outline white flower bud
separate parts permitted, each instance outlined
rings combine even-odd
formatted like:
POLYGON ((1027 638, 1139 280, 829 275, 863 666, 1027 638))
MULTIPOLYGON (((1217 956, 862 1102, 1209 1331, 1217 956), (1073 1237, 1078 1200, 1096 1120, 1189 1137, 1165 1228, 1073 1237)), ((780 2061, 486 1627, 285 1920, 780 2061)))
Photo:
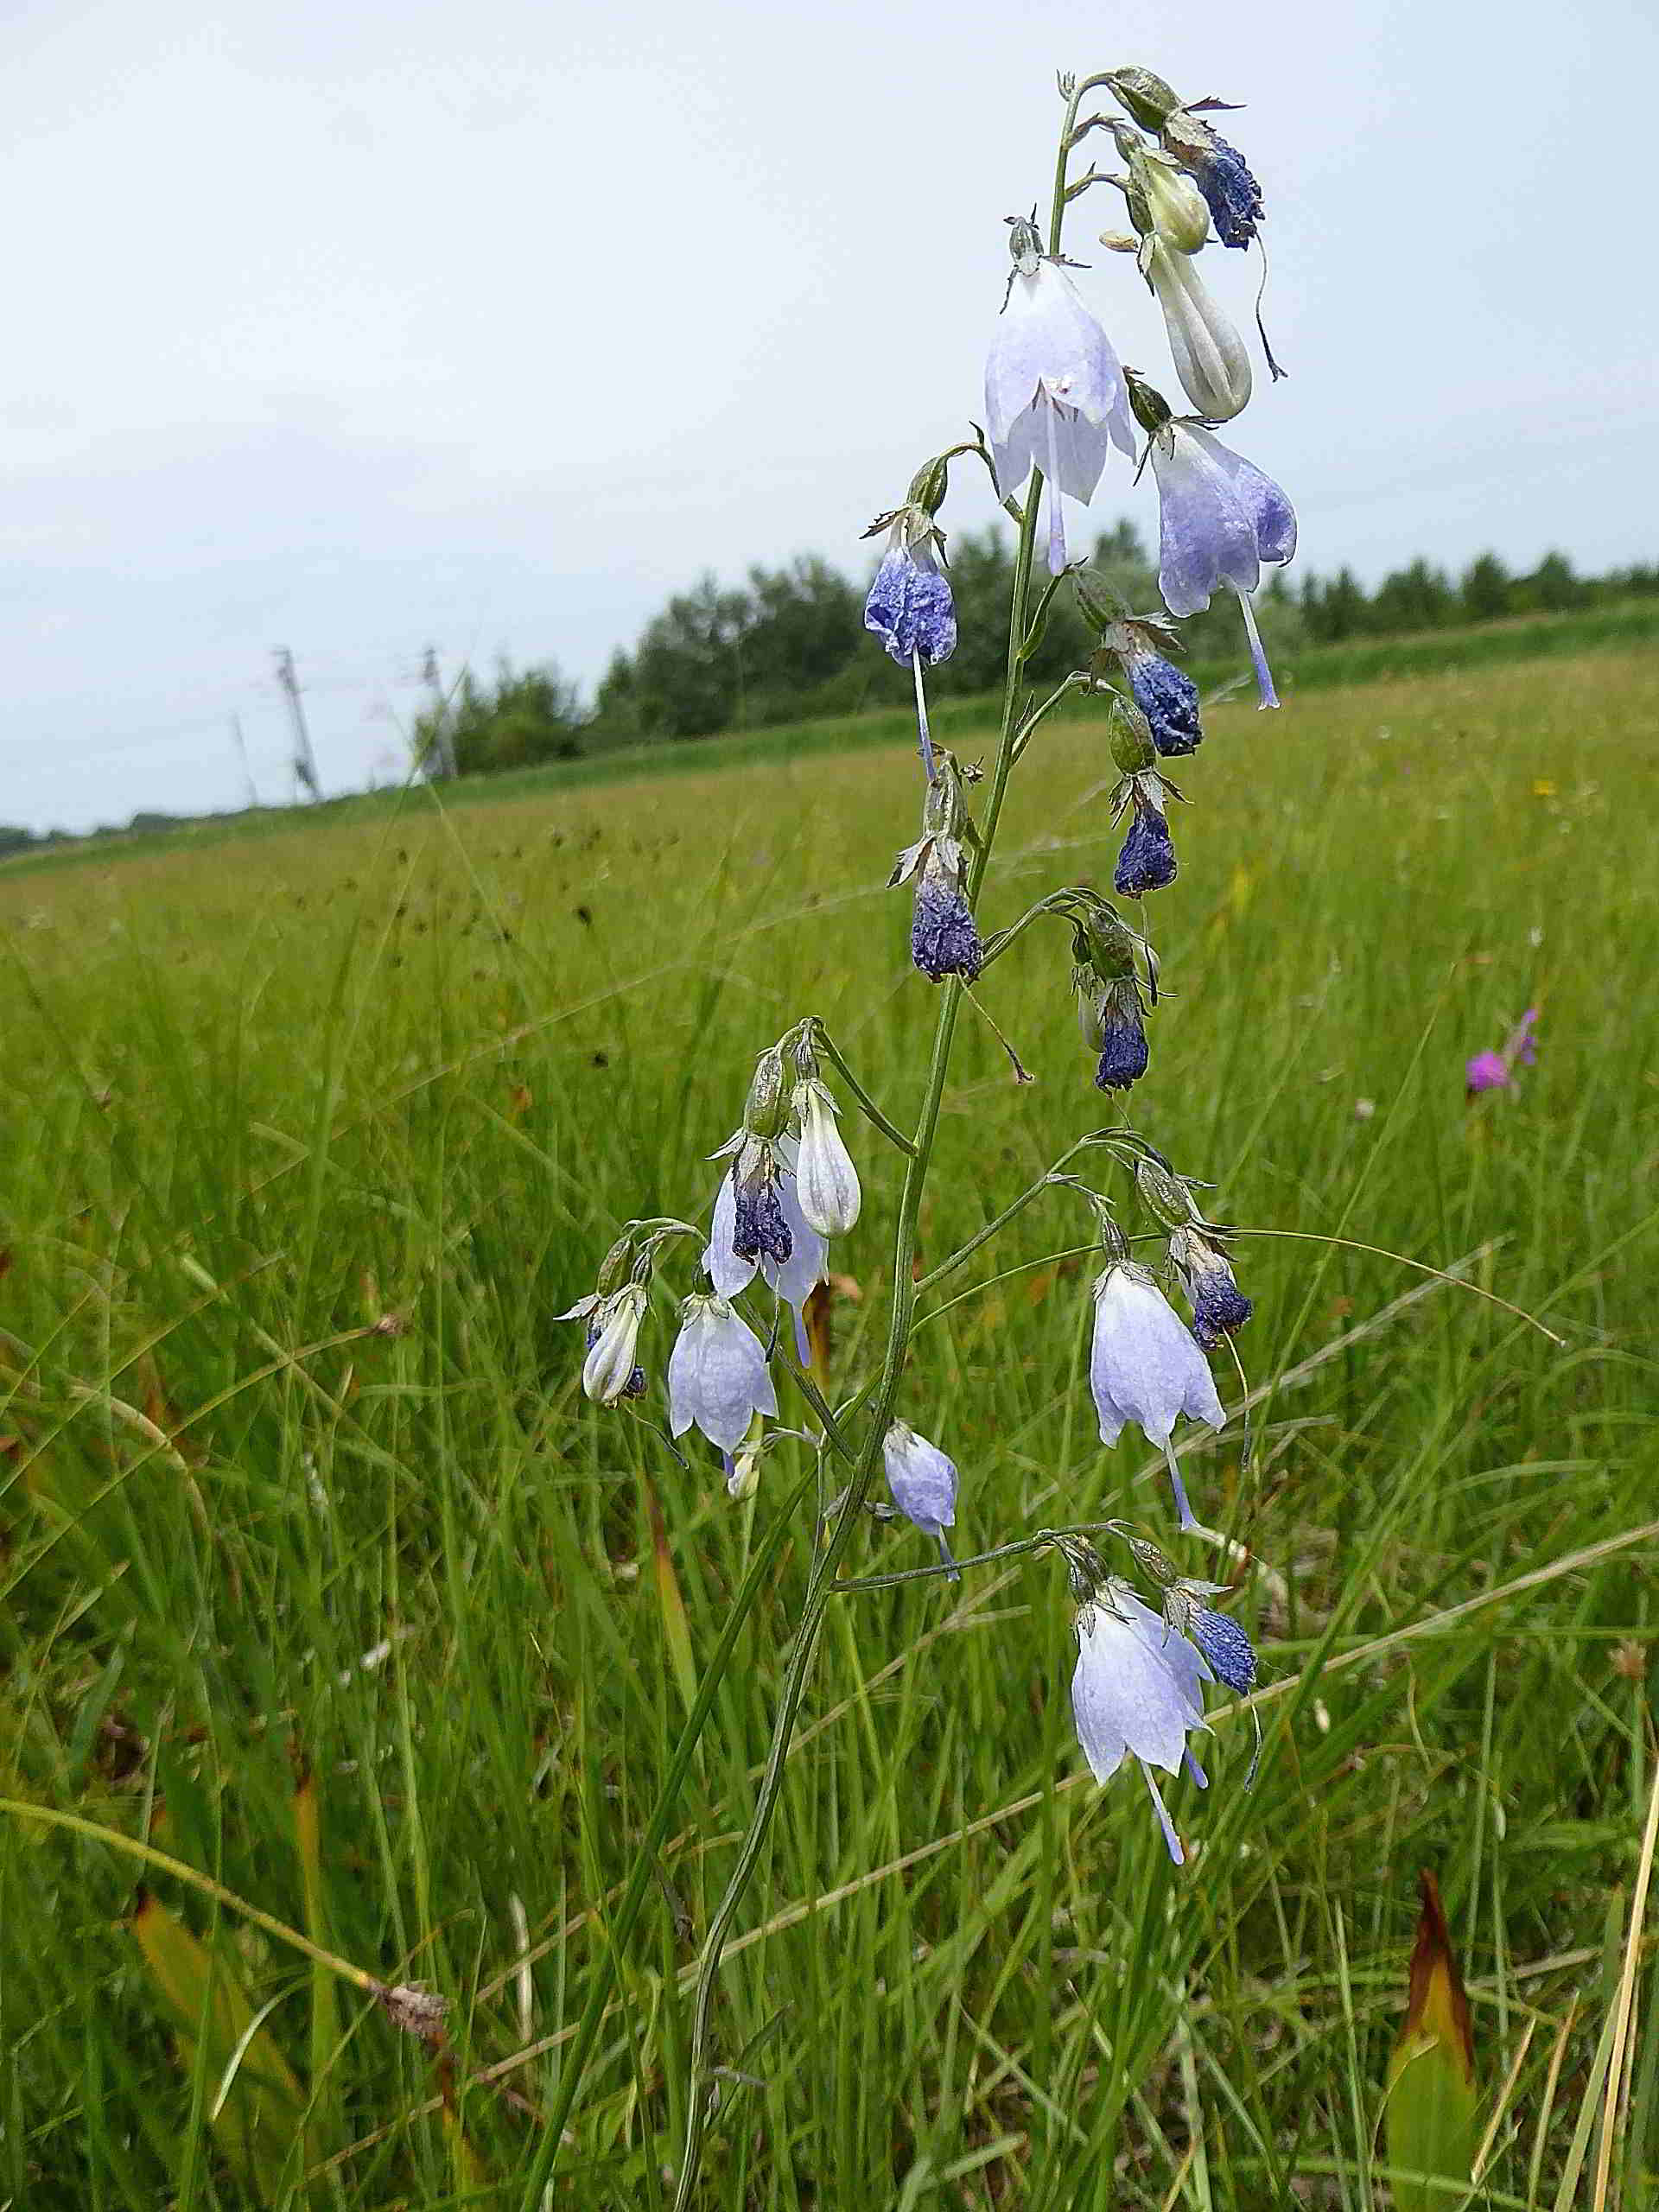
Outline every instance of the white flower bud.
POLYGON ((597 1330, 582 1368, 582 1387, 587 1397, 601 1405, 612 1405, 626 1394, 634 1373, 636 1345, 648 1295, 644 1285, 629 1283, 601 1306, 597 1330))
POLYGON ((1203 196, 1192 181, 1174 167, 1147 156, 1137 167, 1140 184, 1157 234, 1167 245, 1181 253, 1194 254, 1203 247, 1210 232, 1210 213, 1203 196))
POLYGON ((1165 318, 1169 341, 1181 385, 1199 415, 1211 421, 1225 421, 1240 412, 1250 398, 1252 381, 1248 353, 1236 330, 1205 288, 1190 257, 1155 238, 1151 245, 1147 274, 1165 318))
POLYGON ((847 1234, 857 1223, 862 1198, 856 1171, 838 1129, 833 1103, 821 1084, 809 1083, 798 1087, 794 1100, 802 1122, 796 1173, 797 1194, 802 1215, 810 1227, 824 1238, 847 1234))
POLYGON ((746 1446, 734 1455, 727 1480, 728 1495, 735 1502, 746 1502, 755 1495, 759 1486, 760 1454, 756 1449, 746 1446))

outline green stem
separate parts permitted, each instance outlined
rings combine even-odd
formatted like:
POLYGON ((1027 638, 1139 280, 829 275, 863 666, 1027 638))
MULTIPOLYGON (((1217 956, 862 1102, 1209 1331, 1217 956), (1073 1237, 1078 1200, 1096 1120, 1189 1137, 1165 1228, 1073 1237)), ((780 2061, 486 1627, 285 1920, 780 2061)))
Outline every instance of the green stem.
MULTIPOLYGON (((672 2212, 687 2212, 696 2187, 710 2106, 709 2047, 712 2006, 727 1936, 763 1849, 780 1794, 783 1774, 830 1590, 873 1482, 905 1365, 915 1306, 914 1261, 918 1222, 962 1000, 961 985, 951 978, 944 982, 926 1083, 900 1197, 893 1252, 891 1319, 884 1363, 874 1396, 868 1441, 829 1539, 812 1562, 799 1625, 774 1720, 772 1738, 755 1806, 728 1883, 709 1924, 697 1978, 689 2057, 686 2133, 672 2212)), ((985 812, 964 892, 969 908, 977 908, 1014 760, 1021 663, 1043 477, 1033 467, 1017 541, 999 743, 985 812)), ((1082 90, 1069 100, 1057 159, 1048 251, 1059 253, 1065 213, 1068 143, 1082 90)))
POLYGON ((588 1999, 560 2079, 557 2099, 542 2135, 523 2201, 524 2212, 541 2212, 543 2197, 615 1981, 619 1961, 626 1951, 677 1809, 680 1793, 740 1635, 766 1581, 774 1555, 790 1531, 796 1508, 817 1478, 816 1463, 796 1485, 759 1542, 708 1665, 670 1764, 652 1819, 637 1853, 601 1958, 597 1961, 588 1999))
POLYGON ((0 1815, 52 1826, 96 1841, 173 1878, 243 1918, 370 1996, 381 1997, 386 1986, 368 1971, 332 1952, 190 1865, 144 1842, 77 1815, 24 1802, 0 1798, 0 1815))
POLYGON ((1071 1146, 1037 1181, 1014 1199, 1001 1212, 946 1259, 916 1282, 915 1289, 918 1296, 947 1278, 1047 1188, 1052 1187, 1056 1177, 1076 1154, 1101 1141, 1093 1132, 1071 1146))
POLYGON ((1048 698, 1031 710, 1022 721, 1017 734, 1014 758, 1017 763, 1038 728, 1049 713, 1077 685, 1077 676, 1074 673, 1067 676, 1048 698))
POLYGON ((822 1023, 814 1022, 815 1044, 836 1069, 860 1109, 876 1129, 898 1148, 909 1154, 912 1141, 899 1130, 867 1094, 849 1065, 822 1023))

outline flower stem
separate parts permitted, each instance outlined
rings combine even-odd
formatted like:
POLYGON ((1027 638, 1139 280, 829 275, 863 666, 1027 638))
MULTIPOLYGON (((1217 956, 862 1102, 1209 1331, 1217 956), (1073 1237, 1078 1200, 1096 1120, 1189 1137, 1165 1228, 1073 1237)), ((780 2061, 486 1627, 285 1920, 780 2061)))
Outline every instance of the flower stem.
POLYGON ((888 1141, 906 1153, 912 1150, 912 1141, 895 1127, 867 1093, 850 1065, 823 1024, 814 1019, 813 1031, 816 1046, 836 1069, 862 1114, 888 1141))
POLYGON ((570 2052, 562 2070, 557 2097, 541 2138, 523 2201, 525 2212, 540 2212, 543 2193, 556 2159, 634 1925, 657 1870, 658 1856, 677 1812, 681 1790, 741 1630, 770 1573, 775 1554, 791 1529, 795 1510, 818 1478, 816 1463, 800 1479, 760 1539, 707 1667, 672 1758, 648 1827, 632 1866, 628 1883, 609 1928, 570 2052))
MULTIPOLYGON (((795 1724, 819 1639, 825 1607, 875 1475, 908 1350, 916 1300, 914 1262, 919 1218, 962 1001, 961 984, 951 977, 944 982, 929 1069, 900 1195, 893 1258, 891 1319, 883 1366, 874 1395, 868 1437, 831 1533, 811 1563, 801 1616, 775 1716, 772 1740, 755 1805, 729 1880, 709 1926, 698 1972, 689 2053, 686 2133, 671 2212, 688 2212, 697 2183, 707 2125, 712 2110, 709 2031, 714 1999, 727 1937, 762 1852, 777 1807, 795 1724)), ((1033 468, 1017 541, 999 742, 986 807, 965 889, 968 906, 976 907, 993 849, 1017 745, 1020 664, 1043 483, 1041 471, 1033 468)), ((1048 251, 1058 254, 1065 214, 1068 144, 1081 92, 1069 100, 1057 157, 1048 251)))
POLYGON ((913 677, 918 731, 918 747, 927 781, 931 785, 936 779, 936 765, 930 729, 920 651, 913 647, 911 657, 913 677))

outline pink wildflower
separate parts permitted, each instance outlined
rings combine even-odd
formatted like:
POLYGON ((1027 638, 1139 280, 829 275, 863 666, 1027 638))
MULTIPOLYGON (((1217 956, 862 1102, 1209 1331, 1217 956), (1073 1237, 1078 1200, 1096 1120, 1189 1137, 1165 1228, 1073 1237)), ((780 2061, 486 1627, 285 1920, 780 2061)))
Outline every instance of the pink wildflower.
POLYGON ((1465 1065, 1465 1092, 1468 1098, 1489 1090, 1511 1087, 1514 1070, 1517 1065, 1530 1067, 1536 1062, 1535 1032, 1539 1015, 1537 1007, 1529 1009, 1508 1035, 1502 1051, 1486 1051, 1471 1057, 1465 1065))

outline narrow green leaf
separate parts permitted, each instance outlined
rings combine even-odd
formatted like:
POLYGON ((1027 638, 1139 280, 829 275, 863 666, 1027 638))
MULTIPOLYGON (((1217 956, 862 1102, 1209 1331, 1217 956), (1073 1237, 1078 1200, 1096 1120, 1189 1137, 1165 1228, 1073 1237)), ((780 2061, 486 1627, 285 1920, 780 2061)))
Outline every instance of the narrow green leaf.
POLYGON ((149 1892, 143 1893, 129 1923, 155 1984, 178 2032, 182 2058, 191 2060, 200 2037, 213 2081, 212 2126, 222 2150, 241 2176, 268 2196, 276 2193, 302 2128, 305 2101, 301 2085, 222 1955, 213 1953, 149 1892))
POLYGON ((654 1557, 655 1576, 670 1661, 685 1710, 689 1713, 696 1699, 697 1678, 688 1616, 673 1563, 663 1514, 654 1491, 647 1482, 645 1491, 654 1557))

